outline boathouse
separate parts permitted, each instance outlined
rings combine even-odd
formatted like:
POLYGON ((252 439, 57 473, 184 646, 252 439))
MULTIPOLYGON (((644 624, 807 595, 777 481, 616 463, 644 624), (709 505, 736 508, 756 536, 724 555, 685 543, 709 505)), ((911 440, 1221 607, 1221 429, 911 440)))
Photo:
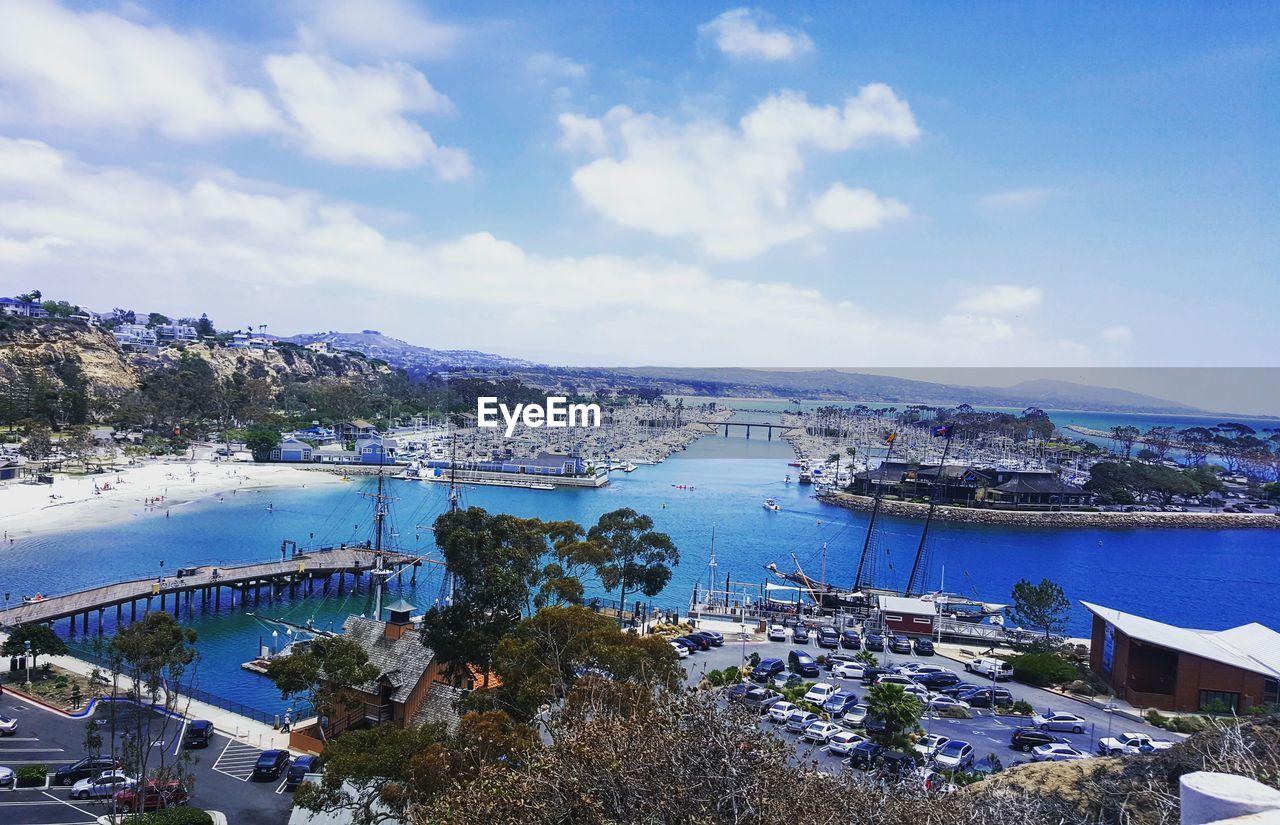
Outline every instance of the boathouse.
POLYGON ((296 438, 289 437, 282 440, 271 452, 270 457, 272 461, 281 462, 313 462, 313 449, 311 445, 296 438))
POLYGON ((1092 613, 1091 669, 1111 687, 1118 698, 1137 707, 1182 712, 1220 712, 1243 713, 1258 705, 1280 705, 1280 633, 1256 622, 1221 631, 1182 628, 1086 602, 1080 603, 1092 613))
POLYGON ((929 636, 933 635, 937 618, 937 612, 934 603, 919 599, 885 595, 879 597, 880 611, 884 630, 895 634, 929 636))

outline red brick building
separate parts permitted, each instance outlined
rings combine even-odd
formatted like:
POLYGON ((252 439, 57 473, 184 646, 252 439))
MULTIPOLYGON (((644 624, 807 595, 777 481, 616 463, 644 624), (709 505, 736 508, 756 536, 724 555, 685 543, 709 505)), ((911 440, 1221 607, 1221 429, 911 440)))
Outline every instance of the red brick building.
POLYGON ((1220 631, 1197 630, 1177 627, 1086 602, 1080 603, 1093 614, 1091 642, 1091 669, 1111 686, 1118 698, 1136 707, 1185 712, 1232 711, 1239 713, 1261 704, 1280 705, 1280 633, 1256 623, 1220 631))

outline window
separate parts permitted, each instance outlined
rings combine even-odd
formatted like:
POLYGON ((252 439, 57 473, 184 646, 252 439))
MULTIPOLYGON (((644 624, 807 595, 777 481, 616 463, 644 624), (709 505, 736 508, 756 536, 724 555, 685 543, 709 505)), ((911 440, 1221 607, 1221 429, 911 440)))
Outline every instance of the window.
POLYGON ((933 622, 930 618, 924 618, 918 617, 913 619, 913 622, 919 624, 929 625, 933 622))
POLYGON ((1239 709, 1239 693, 1232 692, 1200 690, 1200 711, 1214 713, 1236 713, 1239 709))
POLYGON ((1264 687, 1262 700, 1264 704, 1273 705, 1280 705, 1280 680, 1274 679, 1264 679, 1264 687))

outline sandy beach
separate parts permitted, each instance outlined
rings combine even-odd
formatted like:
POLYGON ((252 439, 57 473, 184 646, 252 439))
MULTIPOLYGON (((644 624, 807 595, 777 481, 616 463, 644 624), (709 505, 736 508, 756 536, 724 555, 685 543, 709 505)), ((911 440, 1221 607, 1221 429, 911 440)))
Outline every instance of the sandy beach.
POLYGON ((309 472, 291 466, 196 460, 149 462, 118 471, 92 475, 56 475, 53 485, 20 483, 15 481, 0 484, 0 536, 9 539, 62 530, 104 525, 128 519, 144 513, 160 514, 191 502, 241 491, 340 483, 338 476, 329 473, 309 472))

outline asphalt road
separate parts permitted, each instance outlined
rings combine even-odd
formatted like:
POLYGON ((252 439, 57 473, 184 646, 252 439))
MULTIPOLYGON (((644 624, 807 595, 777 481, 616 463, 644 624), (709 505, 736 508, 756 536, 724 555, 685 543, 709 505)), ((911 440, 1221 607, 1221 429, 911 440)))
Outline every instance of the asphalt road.
MULTIPOLYGON (((266 783, 248 781, 244 763, 251 751, 255 760, 259 749, 217 734, 208 748, 194 751, 192 805, 227 813, 228 822, 247 825, 284 825, 292 806, 292 794, 281 789, 282 780, 266 783)), ((18 731, 14 736, 0 737, 0 765, 16 769, 27 764, 46 764, 51 769, 83 759, 86 720, 68 718, 6 692, 0 699, 0 714, 18 718, 18 731)), ((46 790, 0 788, 0 823, 7 825, 91 825, 108 810, 103 802, 70 801, 68 787, 52 787, 46 790)), ((167 748, 171 755, 181 735, 182 724, 172 725, 151 746, 167 748)), ((105 705, 94 708, 97 719, 105 715, 105 705)))
MULTIPOLYGON (((1136 722, 1090 704, 1069 699, 1045 690, 1011 681, 1001 681, 998 686, 1008 689, 1015 698, 1028 701, 1037 712, 1070 712, 1086 719, 1088 726, 1082 734, 1054 731, 1055 735, 1064 737, 1081 750, 1093 753, 1098 739, 1128 731, 1144 733, 1156 739, 1179 740, 1184 737, 1142 722, 1136 722)), ((987 709, 974 708, 972 720, 960 720, 929 716, 920 721, 926 732, 967 742, 974 747, 978 760, 994 753, 1005 766, 1030 759, 1029 755, 1014 751, 1009 744, 1010 736, 1018 727, 1032 724, 1028 718, 998 715, 987 709)), ((835 652, 850 654, 857 651, 831 651, 820 648, 812 641, 806 645, 794 646, 789 642, 745 642, 726 634, 724 646, 691 655, 682 660, 689 684, 697 683, 706 672, 738 665, 754 651, 763 658, 776 657, 786 661, 789 650, 799 647, 814 656, 835 652)), ((875 655, 887 666, 913 660, 940 665, 954 671, 965 681, 977 684, 990 684, 989 680, 965 672, 961 662, 941 655, 923 656, 893 654, 886 651, 875 655)), ((762 726, 795 743, 798 755, 812 758, 822 765, 837 771, 843 769, 843 757, 836 757, 778 726, 762 721, 762 726)), ((853 691, 860 699, 869 689, 858 680, 837 679, 824 669, 818 678, 805 681, 823 682, 853 691)))

